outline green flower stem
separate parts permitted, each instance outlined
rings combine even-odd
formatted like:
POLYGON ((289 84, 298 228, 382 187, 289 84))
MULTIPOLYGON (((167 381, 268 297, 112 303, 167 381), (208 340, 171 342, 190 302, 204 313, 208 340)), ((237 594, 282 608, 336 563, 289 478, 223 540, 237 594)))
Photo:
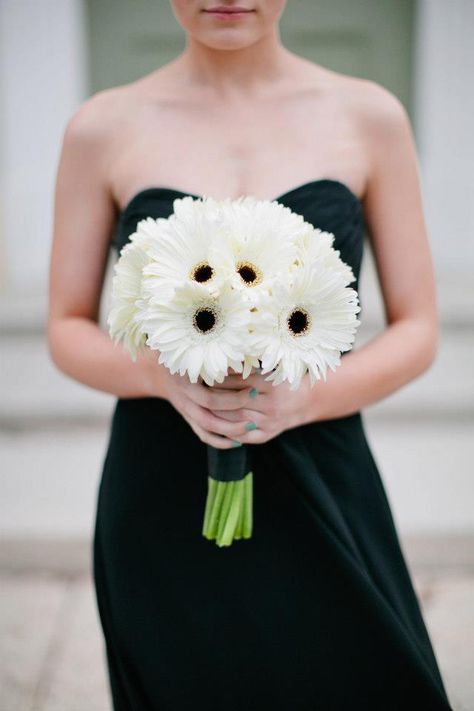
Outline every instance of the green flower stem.
POLYGON ((225 491, 224 486, 226 482, 216 481, 215 495, 209 519, 209 525, 207 533, 207 538, 212 539, 216 537, 220 510, 225 491))
POLYGON ((224 482, 225 491, 218 523, 217 536, 217 540, 220 540, 222 536, 227 518, 230 508, 232 500, 235 481, 224 482))
POLYGON ((243 527, 243 538, 250 538, 252 533, 252 515, 253 493, 253 483, 252 472, 249 472, 244 479, 245 491, 245 503, 243 527))
POLYGON ((210 519, 212 507, 215 498, 217 485, 217 480, 213 479, 212 477, 208 476, 208 489, 206 502, 204 519, 202 532, 205 536, 209 526, 210 519))
POLYGON ((253 475, 250 471, 243 479, 225 482, 208 477, 208 491, 202 533, 208 540, 215 540, 218 546, 230 546, 233 540, 250 538, 252 534, 253 516, 253 475))
POLYGON ((242 539, 242 530, 244 513, 245 499, 245 491, 244 480, 242 479, 237 482, 238 483, 238 487, 240 503, 239 513, 236 525, 234 536, 235 539, 242 539))
POLYGON ((230 546, 235 536, 236 526, 241 507, 241 491, 239 485, 240 481, 234 481, 233 491, 229 510, 226 519, 222 536, 218 537, 217 543, 220 547, 225 546, 230 546))
POLYGON ((247 502, 246 504, 247 494, 247 489, 245 479, 244 477, 242 480, 242 509, 240 521, 240 535, 242 539, 244 536, 244 530, 247 502))
POLYGON ((214 504, 217 492, 217 481, 212 479, 211 477, 208 477, 208 489, 204 517, 203 527, 202 531, 205 536, 209 530, 210 526, 212 511, 214 504))
POLYGON ((210 521, 210 535, 212 539, 216 538, 220 518, 222 509, 222 506, 225 494, 225 483, 219 480, 218 479, 216 487, 216 495, 211 512, 210 521))

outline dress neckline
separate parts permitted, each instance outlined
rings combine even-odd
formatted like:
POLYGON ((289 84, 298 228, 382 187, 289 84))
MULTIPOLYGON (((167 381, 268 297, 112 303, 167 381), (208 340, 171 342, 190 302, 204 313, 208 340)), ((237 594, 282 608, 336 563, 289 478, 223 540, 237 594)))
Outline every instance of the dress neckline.
MULTIPOLYGON (((308 181, 288 190, 280 195, 273 198, 271 201, 280 201, 294 196, 301 191, 308 188, 318 186, 331 185, 343 190, 357 204, 362 208, 362 198, 357 195, 347 184, 339 180, 330 178, 321 178, 308 181)), ((133 195, 123 208, 119 209, 119 218, 122 220, 135 206, 139 199, 149 194, 156 193, 164 193, 185 196, 189 196, 196 199, 201 199, 205 196, 190 192, 186 192, 176 188, 152 185, 141 189, 133 195)))

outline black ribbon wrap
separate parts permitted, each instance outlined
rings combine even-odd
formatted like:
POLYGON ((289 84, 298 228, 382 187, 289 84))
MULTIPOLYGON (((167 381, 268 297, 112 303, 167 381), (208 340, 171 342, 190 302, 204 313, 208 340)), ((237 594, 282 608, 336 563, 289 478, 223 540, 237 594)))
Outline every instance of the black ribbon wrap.
POLYGON ((251 470, 251 461, 249 448, 245 445, 230 449, 220 449, 207 445, 208 461, 208 468, 209 476, 216 480, 226 482, 243 479, 251 470))

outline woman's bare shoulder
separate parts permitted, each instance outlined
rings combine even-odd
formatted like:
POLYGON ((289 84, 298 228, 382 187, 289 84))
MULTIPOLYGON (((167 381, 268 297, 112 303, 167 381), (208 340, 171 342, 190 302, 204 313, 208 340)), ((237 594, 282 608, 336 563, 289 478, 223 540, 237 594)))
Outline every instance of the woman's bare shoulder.
POLYGON ((109 144, 113 144, 114 137, 122 138, 124 128, 136 118, 138 108, 152 98, 155 104, 159 102, 160 94, 160 86, 166 84, 166 66, 134 81, 96 91, 81 103, 68 120, 65 127, 65 135, 70 138, 86 145, 92 144, 101 146, 105 150, 109 144), (154 91, 152 96, 151 85, 154 91))
POLYGON ((140 115, 139 107, 144 98, 144 93, 139 81, 97 91, 83 101, 69 118, 63 130, 62 143, 62 154, 69 158, 69 164, 88 164, 90 172, 96 172, 105 186, 110 190, 110 174, 117 156, 120 152, 127 132, 132 129, 137 116, 140 115))
POLYGON ((315 96, 323 96, 335 109, 351 119, 362 135, 374 140, 388 136, 395 130, 406 130, 410 124, 407 112, 403 104, 397 96, 387 88, 373 80, 349 75, 329 69, 305 59, 301 62, 302 76, 310 77, 310 81, 316 91, 315 96))
POLYGON ((384 127, 405 122, 407 118, 407 113, 403 104, 397 96, 387 88, 373 80, 348 75, 330 70, 326 68, 318 67, 320 80, 324 80, 327 89, 332 92, 337 100, 341 102, 341 108, 348 110, 360 120, 365 122, 373 128, 378 125, 384 127))
POLYGON ((392 92, 382 85, 372 80, 342 75, 338 75, 336 80, 343 104, 353 117, 363 135, 371 141, 383 141, 389 139, 393 134, 409 130, 410 122, 407 111, 401 100, 392 92))
POLYGON ((82 102, 69 118, 65 127, 65 134, 83 141, 91 141, 102 139, 113 131, 116 125, 120 123, 131 104, 132 98, 132 91, 127 85, 97 91, 82 102))
POLYGON ((333 105, 342 115, 346 116, 361 146, 362 153, 367 158, 366 179, 367 185, 374 165, 383 160, 388 151, 404 153, 413 150, 414 144, 413 132, 408 112, 400 99, 391 91, 375 81, 328 71, 326 75, 328 90, 334 98, 333 105))

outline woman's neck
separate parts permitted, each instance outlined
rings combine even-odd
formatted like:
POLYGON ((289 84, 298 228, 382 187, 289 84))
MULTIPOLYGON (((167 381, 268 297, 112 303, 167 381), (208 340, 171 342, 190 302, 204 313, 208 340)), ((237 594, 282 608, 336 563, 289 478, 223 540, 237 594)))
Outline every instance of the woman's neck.
POLYGON ((231 97, 235 93, 249 93, 262 87, 268 82, 274 83, 276 79, 282 79, 287 72, 294 55, 281 44, 277 27, 274 32, 266 35, 256 42, 246 47, 235 49, 216 49, 205 45, 188 36, 186 48, 176 62, 181 78, 193 85, 205 86, 219 94, 221 98, 231 97))

